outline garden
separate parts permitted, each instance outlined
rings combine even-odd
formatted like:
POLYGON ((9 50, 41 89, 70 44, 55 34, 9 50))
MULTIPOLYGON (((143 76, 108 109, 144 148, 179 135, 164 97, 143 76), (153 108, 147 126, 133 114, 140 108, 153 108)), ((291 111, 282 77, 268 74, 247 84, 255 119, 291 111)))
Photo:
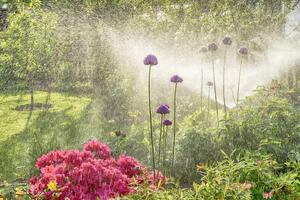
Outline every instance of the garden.
POLYGON ((178 199, 189 200, 300 200, 300 2, 295 0, 172 0, 87 0, 83 1, 61 0, 0 0, 0 200, 158 200, 178 199))

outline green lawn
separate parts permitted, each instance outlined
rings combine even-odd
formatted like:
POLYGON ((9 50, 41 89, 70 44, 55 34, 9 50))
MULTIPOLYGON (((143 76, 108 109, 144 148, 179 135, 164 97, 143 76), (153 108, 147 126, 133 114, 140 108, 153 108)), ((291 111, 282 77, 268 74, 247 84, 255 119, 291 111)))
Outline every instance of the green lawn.
MULTIPOLYGON (((19 111, 15 110, 16 106, 30 103, 30 95, 22 93, 20 94, 6 94, 0 93, 0 143, 6 140, 13 135, 21 132, 32 125, 37 119, 46 110, 35 110, 31 112, 29 111, 19 111)), ((46 103, 48 98, 48 104, 52 104, 54 106, 47 111, 49 115, 56 113, 64 112, 65 117, 69 117, 75 120, 79 119, 81 115, 86 108, 89 103, 90 103, 90 99, 83 97, 76 97, 62 94, 58 93, 51 93, 49 97, 47 92, 35 92, 35 102, 40 103, 46 103)))
POLYGON ((9 180, 21 177, 27 178, 33 174, 35 169, 33 168, 36 158, 45 153, 54 149, 73 148, 91 137, 91 133, 95 132, 99 133, 99 119, 94 115, 97 109, 90 99, 86 97, 77 97, 59 93, 52 93, 40 92, 35 92, 35 102, 53 104, 49 110, 44 109, 29 111, 19 111, 15 110, 16 106, 29 104, 31 96, 27 93, 10 93, 8 94, 0 93, 0 179, 9 180))

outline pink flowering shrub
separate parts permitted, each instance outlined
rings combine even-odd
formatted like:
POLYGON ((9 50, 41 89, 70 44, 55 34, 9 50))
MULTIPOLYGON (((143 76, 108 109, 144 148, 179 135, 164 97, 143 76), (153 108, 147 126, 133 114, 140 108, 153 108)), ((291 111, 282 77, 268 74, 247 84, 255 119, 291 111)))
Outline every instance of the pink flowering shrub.
MULTIPOLYGON (((105 200, 115 197, 134 193, 139 186, 147 182, 151 188, 155 189, 152 175, 148 173, 145 167, 132 157, 123 155, 116 160, 112 157, 110 148, 106 145, 96 140, 85 143, 83 151, 76 150, 54 151, 48 153, 37 159, 36 166, 40 171, 40 175, 37 177, 32 177, 30 180, 30 186, 29 193, 36 199, 44 199, 48 200, 55 199, 62 200, 67 198, 71 200, 80 200, 85 199, 94 200, 98 199, 105 200)), ((161 175, 158 180, 162 183, 164 183, 165 177, 161 175)))

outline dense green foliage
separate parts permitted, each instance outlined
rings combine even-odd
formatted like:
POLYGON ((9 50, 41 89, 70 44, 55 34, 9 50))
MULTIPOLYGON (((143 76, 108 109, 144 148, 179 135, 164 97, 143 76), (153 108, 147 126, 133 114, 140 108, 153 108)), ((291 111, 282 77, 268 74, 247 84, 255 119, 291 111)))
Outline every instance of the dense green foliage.
POLYGON ((218 199, 230 200, 247 199, 264 199, 263 194, 265 192, 270 192, 274 191, 274 195, 269 199, 299 199, 299 164, 294 162, 286 163, 285 166, 279 164, 274 160, 268 156, 263 156, 247 155, 237 161, 235 161, 228 157, 216 166, 212 167, 201 168, 199 173, 203 174, 203 178, 200 183, 194 183, 192 189, 179 190, 175 189, 168 190, 156 193, 149 191, 142 191, 136 195, 128 198, 129 199, 177 199, 197 199, 204 200, 209 199, 213 200, 218 199))
POLYGON ((264 154, 271 154, 278 162, 283 163, 289 160, 299 161, 299 139, 300 135, 299 122, 300 117, 299 112, 288 99, 273 94, 279 93, 287 89, 276 90, 276 91, 265 88, 260 88, 256 95, 246 100, 239 110, 232 110, 227 117, 220 125, 218 129, 205 128, 199 123, 200 117, 197 113, 187 118, 182 131, 182 138, 180 142, 181 146, 178 150, 181 154, 178 167, 182 172, 183 182, 189 182, 190 184, 195 180, 196 174, 194 166, 200 163, 210 162, 212 164, 223 158, 222 151, 237 158, 248 151, 258 151, 264 154))

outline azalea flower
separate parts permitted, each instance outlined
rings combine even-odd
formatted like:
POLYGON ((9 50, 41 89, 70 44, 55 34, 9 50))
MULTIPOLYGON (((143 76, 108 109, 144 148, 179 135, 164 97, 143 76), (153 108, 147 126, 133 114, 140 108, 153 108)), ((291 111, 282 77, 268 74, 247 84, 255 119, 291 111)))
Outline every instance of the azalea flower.
MULTIPOLYGON (((123 155, 116 160, 112 157, 110 148, 104 144, 96 140, 92 140, 85 144, 83 151, 73 150, 57 151, 53 151, 46 154, 37 159, 36 165, 41 172, 39 176, 33 177, 29 180, 30 187, 29 192, 33 197, 33 199, 42 199, 49 200, 54 199, 58 200, 73 199, 97 199, 106 200, 130 194, 136 192, 136 187, 143 185, 145 181, 149 183, 151 187, 156 188, 152 179, 154 177, 148 177, 148 172, 145 167, 140 164, 137 160, 132 157, 123 155), (138 180, 137 184, 134 180, 138 180)), ((160 177, 160 179, 164 179, 164 177, 160 177)))

